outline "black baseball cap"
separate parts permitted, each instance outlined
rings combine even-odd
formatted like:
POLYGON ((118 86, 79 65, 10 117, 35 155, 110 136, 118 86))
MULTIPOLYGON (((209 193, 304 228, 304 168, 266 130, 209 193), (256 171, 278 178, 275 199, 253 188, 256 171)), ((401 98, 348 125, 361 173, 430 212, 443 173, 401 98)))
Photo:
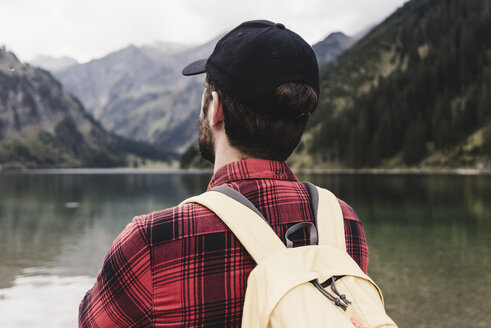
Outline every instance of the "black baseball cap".
POLYGON ((205 73, 221 89, 234 99, 254 109, 263 110, 282 110, 270 99, 273 93, 278 86, 286 82, 295 81, 300 81, 310 85, 319 95, 319 73, 315 53, 309 44, 297 34, 290 30, 280 23, 275 23, 265 20, 256 20, 242 23, 219 40, 213 52, 209 58, 196 61, 187 66, 183 69, 182 74, 187 76, 205 73))

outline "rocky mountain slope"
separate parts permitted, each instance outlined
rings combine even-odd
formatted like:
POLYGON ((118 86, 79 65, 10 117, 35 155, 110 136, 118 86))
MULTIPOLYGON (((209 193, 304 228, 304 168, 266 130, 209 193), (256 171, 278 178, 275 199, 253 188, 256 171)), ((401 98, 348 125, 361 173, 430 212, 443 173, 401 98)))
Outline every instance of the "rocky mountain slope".
POLYGON ((135 159, 146 157, 163 160, 171 155, 147 145, 123 139, 107 132, 84 108, 76 98, 64 92, 62 86, 48 72, 20 62, 13 53, 1 47, 0 52, 0 165, 4 167, 72 167, 76 166, 103 167, 127 165, 130 155, 135 159))
POLYGON ((102 123, 104 127, 117 134, 128 138, 152 142, 161 147, 181 151, 196 140, 196 128, 203 83, 203 77, 183 78, 180 71, 189 61, 210 56, 216 41, 215 39, 203 45, 191 48, 160 43, 138 47, 132 45, 99 59, 64 70, 55 74, 66 90, 79 97, 91 114, 102 123))

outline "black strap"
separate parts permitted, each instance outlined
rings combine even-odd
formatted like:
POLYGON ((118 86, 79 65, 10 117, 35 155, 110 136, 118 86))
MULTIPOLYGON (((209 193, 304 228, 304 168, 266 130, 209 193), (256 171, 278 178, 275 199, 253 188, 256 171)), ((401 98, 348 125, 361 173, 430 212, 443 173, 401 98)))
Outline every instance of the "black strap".
POLYGON ((317 221, 319 202, 319 196, 317 188, 315 185, 309 182, 304 182, 302 183, 306 186, 309 193, 311 197, 312 204, 314 216, 314 223, 316 227, 317 225, 317 221))
POLYGON ((246 206, 252 210, 264 220, 267 222, 267 221, 264 217, 259 211, 246 197, 236 190, 228 186, 222 185, 214 187, 214 188, 210 189, 213 191, 217 191, 228 196, 229 197, 237 201, 246 206))
MULTIPOLYGON (((317 189, 314 185, 308 182, 304 182, 304 184, 307 188, 312 200, 314 219, 315 224, 308 222, 303 222, 297 223, 292 226, 286 231, 285 236, 287 247, 289 248, 293 247, 293 242, 289 238, 293 233, 303 228, 308 227, 309 229, 310 241, 310 245, 318 245, 318 235, 316 227, 317 219, 317 210, 319 201, 319 197, 317 189)), ((264 220, 267 221, 264 217, 259 211, 246 197, 236 190, 228 186, 223 185, 212 188, 211 190, 219 192, 226 195, 231 198, 239 202, 252 210, 264 220)))
POLYGON ((293 247, 293 243, 289 238, 290 235, 299 230, 305 227, 309 228, 310 241, 310 245, 316 245, 318 242, 318 237, 317 230, 314 224, 310 222, 305 221, 305 222, 296 223, 287 230, 285 234, 286 244, 287 248, 291 248, 293 247))

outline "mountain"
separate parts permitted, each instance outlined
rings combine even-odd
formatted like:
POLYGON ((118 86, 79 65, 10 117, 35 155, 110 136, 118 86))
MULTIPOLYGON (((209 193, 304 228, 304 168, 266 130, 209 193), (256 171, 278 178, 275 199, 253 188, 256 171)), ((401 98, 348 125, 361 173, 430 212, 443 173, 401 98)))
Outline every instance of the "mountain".
POLYGON ((491 0, 413 0, 408 2, 337 59, 324 67, 320 72, 321 84, 320 104, 292 161, 296 166, 392 167, 409 166, 482 167, 490 164, 491 150, 491 0))
POLYGON ((48 72, 20 62, 13 53, 9 52, 3 46, 0 50, 0 165, 4 167, 106 167, 127 165, 130 158, 135 161, 147 158, 163 160, 172 156, 149 145, 124 139, 107 132, 84 108, 76 98, 64 92, 60 83, 48 72))
POLYGON ((183 78, 180 70, 191 61, 209 56, 217 40, 216 38, 207 43, 196 47, 162 43, 156 43, 139 47, 132 45, 99 59, 87 63, 74 66, 55 74, 67 91, 79 97, 92 115, 102 123, 105 128, 117 134, 128 138, 152 142, 159 147, 181 151, 197 140, 197 120, 203 85, 203 77, 183 78))
MULTIPOLYGON (((55 76, 61 81, 66 90, 81 99, 88 111, 109 130, 124 137, 151 142, 160 147, 169 148, 182 153, 197 141, 197 120, 204 80, 203 76, 191 77, 182 77, 181 70, 184 66, 195 60, 208 57, 213 50, 215 45, 222 35, 220 35, 206 43, 195 47, 159 42, 139 47, 132 45, 91 62, 70 67, 62 71, 54 72, 55 76)), ((341 33, 334 33, 314 46, 322 63, 333 59, 354 43, 353 39, 341 33)))
POLYGON ((336 32, 330 34, 323 40, 313 45, 312 47, 316 55, 318 66, 322 67, 326 64, 332 61, 353 45, 357 40, 348 36, 341 32, 336 32))
POLYGON ((43 55, 39 55, 35 57, 30 61, 31 65, 38 67, 51 72, 57 72, 78 64, 78 61, 70 57, 65 56, 63 57, 55 57, 43 55))

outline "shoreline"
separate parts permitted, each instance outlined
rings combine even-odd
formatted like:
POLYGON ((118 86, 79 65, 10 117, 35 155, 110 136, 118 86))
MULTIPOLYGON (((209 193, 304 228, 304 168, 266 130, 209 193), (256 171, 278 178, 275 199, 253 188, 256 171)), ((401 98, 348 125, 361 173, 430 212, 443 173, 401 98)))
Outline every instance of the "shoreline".
POLYGON ((491 175, 491 169, 481 169, 459 168, 395 168, 391 169, 377 168, 362 168, 358 169, 348 168, 341 168, 337 169, 299 169, 293 171, 305 174, 355 174, 378 175, 491 175))
MULTIPOLYGON (((317 168, 309 169, 302 168, 291 170, 296 174, 333 174, 388 175, 491 175, 491 169, 451 168, 396 168, 392 169, 374 168, 363 168, 359 169, 347 168, 339 168, 333 169, 317 168)), ((26 169, 2 169, 0 165, 0 174, 72 174, 76 175, 93 174, 208 174, 213 175, 213 169, 188 169, 166 168, 44 168, 40 169, 36 168, 26 169)))
POLYGON ((0 169, 0 174, 71 174, 75 175, 98 174, 213 174, 213 169, 185 169, 163 168, 35 168, 13 169, 0 169))

